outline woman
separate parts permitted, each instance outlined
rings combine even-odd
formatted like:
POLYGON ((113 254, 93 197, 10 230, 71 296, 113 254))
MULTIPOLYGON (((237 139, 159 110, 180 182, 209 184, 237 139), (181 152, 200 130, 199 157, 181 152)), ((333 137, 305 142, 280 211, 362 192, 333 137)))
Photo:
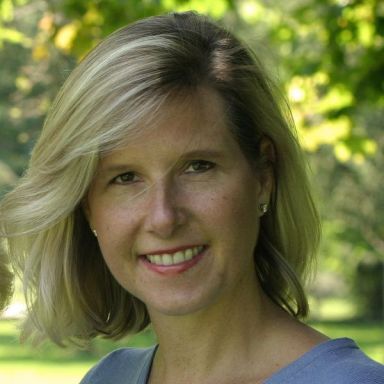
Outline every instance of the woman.
POLYGON ((29 314, 24 330, 25 336, 48 337, 62 345, 69 341, 84 342, 98 335, 113 338, 140 331, 151 323, 158 339, 158 346, 147 349, 125 349, 112 353, 86 375, 81 383, 307 383, 383 382, 383 367, 367 358, 350 339, 331 340, 297 320, 307 314, 308 306, 303 287, 319 240, 319 222, 308 184, 305 164, 294 133, 278 104, 273 87, 254 55, 229 33, 202 16, 192 13, 181 13, 145 19, 115 32, 91 52, 69 76, 53 105, 32 155, 29 170, 18 186, 1 204, 1 227, 12 257, 24 272, 29 314))

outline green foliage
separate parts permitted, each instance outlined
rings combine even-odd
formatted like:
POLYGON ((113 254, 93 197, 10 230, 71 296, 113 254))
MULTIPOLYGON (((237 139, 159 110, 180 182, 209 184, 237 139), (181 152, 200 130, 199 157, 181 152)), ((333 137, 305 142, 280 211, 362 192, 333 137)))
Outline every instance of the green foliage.
POLYGON ((384 39, 380 33, 384 18, 384 9, 376 0, 350 1, 292 1, 287 12, 286 2, 280 0, 273 3, 273 10, 268 2, 258 2, 259 9, 254 18, 254 23, 262 23, 269 32, 268 37, 272 44, 277 47, 283 62, 284 74, 287 90, 292 102, 294 114, 308 150, 315 151, 322 145, 327 144, 333 145, 335 155, 340 162, 348 160, 355 154, 367 156, 364 150, 369 134, 355 135, 360 128, 356 124, 356 117, 366 105, 376 109, 384 107, 383 89, 384 85, 383 71, 384 65, 384 39), (348 149, 348 155, 340 155, 342 151, 336 149, 341 144, 348 149), (270 15, 265 22, 265 14, 270 15), (332 134, 333 129, 337 130, 336 134, 332 134))
POLYGON ((1 0, 0 5, 0 49, 4 46, 4 42, 9 42, 15 44, 19 44, 27 46, 30 44, 30 39, 24 34, 18 30, 14 28, 8 28, 4 25, 13 21, 14 17, 14 7, 22 5, 27 1, 25 0, 14 1, 10 0, 1 0))
POLYGON ((365 260, 359 264, 356 270, 353 289, 360 314, 364 314, 365 319, 374 320, 379 320, 383 318, 384 306, 384 292, 383 288, 384 266, 384 262, 380 261, 373 261, 365 260))

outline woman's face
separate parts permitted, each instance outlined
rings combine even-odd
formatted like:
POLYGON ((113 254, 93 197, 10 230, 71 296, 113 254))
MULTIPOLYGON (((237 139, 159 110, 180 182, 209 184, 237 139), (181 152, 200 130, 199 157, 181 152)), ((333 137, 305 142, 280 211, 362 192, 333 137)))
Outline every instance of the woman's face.
POLYGON ((261 177, 251 167, 228 129, 221 100, 211 91, 201 91, 197 100, 189 105, 173 103, 155 126, 145 130, 125 147, 110 153, 102 159, 88 195, 86 211, 91 227, 97 231, 100 248, 106 263, 117 281, 128 291, 146 304, 150 314, 180 315, 187 314, 210 307, 222 300, 229 300, 235 292, 250 289, 255 283, 253 252, 258 237, 260 212, 258 205, 269 200, 271 180, 268 176, 261 177))

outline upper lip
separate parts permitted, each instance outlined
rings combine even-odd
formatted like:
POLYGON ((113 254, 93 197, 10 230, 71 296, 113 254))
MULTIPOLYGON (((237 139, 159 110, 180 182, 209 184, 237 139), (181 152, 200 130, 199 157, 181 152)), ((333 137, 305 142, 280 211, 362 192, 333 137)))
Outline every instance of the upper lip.
POLYGON ((189 245, 181 246, 173 248, 165 249, 152 250, 148 252, 143 253, 139 254, 142 256, 149 255, 154 255, 171 254, 188 249, 200 246, 204 246, 204 244, 192 244, 194 245, 189 245))

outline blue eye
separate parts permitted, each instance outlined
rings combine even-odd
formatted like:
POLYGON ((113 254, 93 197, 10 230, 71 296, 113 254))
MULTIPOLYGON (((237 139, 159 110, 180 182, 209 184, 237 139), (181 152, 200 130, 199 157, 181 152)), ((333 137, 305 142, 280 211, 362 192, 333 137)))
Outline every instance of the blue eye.
POLYGON ((205 172, 215 167, 215 164, 209 161, 203 160, 195 160, 190 162, 189 162, 188 166, 185 171, 187 173, 200 173, 205 172))
POLYGON ((112 179, 112 183, 117 184, 128 184, 136 182, 139 180, 138 176, 133 172, 126 172, 124 173, 119 175, 112 179))

